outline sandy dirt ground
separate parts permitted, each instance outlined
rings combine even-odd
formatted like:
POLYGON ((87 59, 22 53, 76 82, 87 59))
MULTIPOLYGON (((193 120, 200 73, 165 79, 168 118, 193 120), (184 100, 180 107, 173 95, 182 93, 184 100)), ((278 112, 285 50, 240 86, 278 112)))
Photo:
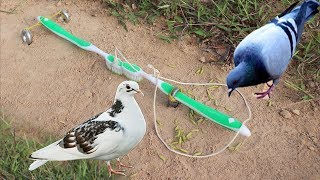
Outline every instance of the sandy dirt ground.
MULTIPOLYGON (((20 135, 26 134, 26 137, 61 136, 74 126, 103 111, 112 104, 116 86, 126 78, 113 74, 107 70, 103 59, 98 55, 84 51, 58 37, 42 27, 32 29, 34 41, 30 46, 23 44, 20 37, 21 30, 35 22, 34 18, 39 15, 50 15, 63 8, 68 9, 71 15, 71 21, 67 24, 62 23, 62 26, 76 35, 86 39, 107 52, 114 52, 115 47, 121 50, 130 61, 139 65, 148 72, 153 73, 146 64, 153 64, 163 75, 180 81, 195 82, 207 82, 212 79, 223 84, 228 71, 217 65, 202 64, 199 60, 204 54, 186 38, 181 41, 168 44, 156 38, 157 27, 128 24, 128 32, 119 26, 115 18, 108 16, 107 11, 100 2, 88 1, 37 1, 19 1, 1 0, 1 9, 11 9, 19 4, 15 14, 1 13, 1 97, 0 106, 13 122, 20 135), (201 66, 205 71, 200 75, 195 73, 201 66)), ((137 96, 136 100, 140 105, 147 122, 147 132, 142 142, 123 159, 136 167, 126 172, 130 175, 135 174, 134 179, 320 179, 320 122, 319 101, 297 103, 297 96, 295 92, 285 87, 282 80, 272 95, 272 106, 265 100, 257 100, 252 93, 263 90, 263 86, 240 89, 248 99, 253 113, 252 120, 246 125, 252 130, 252 136, 248 138, 238 138, 235 144, 243 142, 242 146, 236 151, 227 150, 220 154, 210 158, 198 159, 183 157, 168 151, 155 134, 152 105, 154 86, 145 79, 139 84, 145 96, 137 96), (279 114, 282 109, 289 110, 291 117, 285 118, 279 114), (300 116, 292 113, 294 109, 300 110, 300 116), (166 161, 160 160, 158 153, 166 157, 166 161)), ((201 129, 183 147, 191 153, 201 151, 205 154, 220 150, 235 134, 208 121, 198 125, 192 124, 188 118, 188 109, 182 105, 175 109, 166 107, 166 97, 159 92, 157 104, 158 117, 161 124, 160 133, 168 142, 174 138, 175 118, 178 125, 186 131, 193 129, 201 129)), ((214 106, 206 95, 206 87, 182 86, 193 92, 199 100, 242 120, 246 120, 247 114, 244 104, 239 95, 235 94, 228 99, 226 90, 223 86, 212 92, 212 96, 219 102, 220 106, 214 106), (220 107, 225 105, 230 111, 220 107)))

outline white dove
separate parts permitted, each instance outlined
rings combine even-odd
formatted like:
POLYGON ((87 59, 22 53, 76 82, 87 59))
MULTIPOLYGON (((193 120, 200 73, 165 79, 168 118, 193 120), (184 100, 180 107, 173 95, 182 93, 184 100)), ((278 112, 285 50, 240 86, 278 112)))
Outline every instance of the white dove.
POLYGON ((113 170, 110 164, 110 160, 117 159, 119 167, 131 167, 125 165, 120 162, 119 157, 125 155, 139 143, 144 137, 146 130, 146 122, 140 108, 134 98, 134 94, 138 93, 142 94, 137 83, 133 81, 124 81, 118 86, 114 103, 110 109, 93 117, 82 124, 74 128, 67 133, 64 138, 57 141, 31 154, 30 159, 35 160, 29 167, 30 172, 49 161, 61 161, 81 159, 93 159, 106 161, 110 177, 112 173, 115 174, 125 175, 122 170, 113 170))

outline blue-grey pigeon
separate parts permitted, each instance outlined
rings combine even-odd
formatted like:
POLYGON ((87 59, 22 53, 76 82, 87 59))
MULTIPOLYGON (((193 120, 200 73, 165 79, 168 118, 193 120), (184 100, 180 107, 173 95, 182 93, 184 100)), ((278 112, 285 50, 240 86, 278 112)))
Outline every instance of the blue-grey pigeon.
POLYGON ((265 92, 259 93, 254 93, 260 98, 264 98, 267 94, 270 98, 270 93, 278 83, 281 76, 285 71, 295 51, 297 45, 300 40, 304 28, 304 24, 318 12, 319 2, 315 0, 306 0, 300 6, 294 7, 299 3, 297 2, 293 4, 282 13, 273 19, 267 24, 251 33, 241 41, 235 50, 234 57, 235 68, 229 73, 227 78, 228 94, 230 96, 233 90, 238 87, 246 87, 268 82, 268 81, 273 80, 273 85, 268 85, 269 89, 265 92))

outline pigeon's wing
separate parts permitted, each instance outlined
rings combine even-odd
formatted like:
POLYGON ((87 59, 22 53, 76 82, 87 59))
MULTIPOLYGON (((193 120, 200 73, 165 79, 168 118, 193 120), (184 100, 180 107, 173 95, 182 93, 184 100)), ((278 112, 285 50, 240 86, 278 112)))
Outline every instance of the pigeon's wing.
POLYGON ((297 28, 295 24, 293 19, 290 19, 286 21, 279 21, 272 23, 267 24, 251 33, 244 39, 240 43, 236 49, 234 54, 235 58, 234 61, 236 65, 240 63, 240 61, 244 61, 247 59, 254 61, 260 61, 264 66, 266 70, 272 79, 279 78, 286 69, 295 51, 296 46, 297 42, 297 28), (245 58, 238 58, 241 56, 247 55, 249 54, 253 54, 260 58, 255 59, 251 57, 245 58))
POLYGON ((290 28, 287 21, 285 22, 270 24, 268 24, 269 30, 266 31, 261 35, 260 40, 263 43, 260 43, 261 49, 261 53, 263 56, 262 60, 265 67, 267 71, 272 78, 272 79, 276 79, 280 77, 285 71, 295 51, 296 46, 297 42, 296 34, 294 30, 295 27, 290 28))
POLYGON ((77 127, 73 129, 66 134, 64 138, 46 147, 35 152, 30 156, 32 159, 49 160, 58 160, 62 161, 64 160, 85 159, 108 155, 116 151, 116 150, 123 139, 124 131, 123 127, 117 122, 112 120, 102 120, 110 115, 104 113, 94 117, 77 127))

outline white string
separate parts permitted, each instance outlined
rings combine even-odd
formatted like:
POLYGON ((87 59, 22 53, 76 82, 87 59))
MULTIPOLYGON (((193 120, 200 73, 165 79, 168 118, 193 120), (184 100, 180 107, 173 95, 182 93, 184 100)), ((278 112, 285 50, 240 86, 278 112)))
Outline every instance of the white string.
MULTIPOLYGON (((173 149, 169 146, 167 144, 159 134, 160 134, 157 126, 156 117, 156 103, 157 85, 154 91, 153 111, 154 113, 154 121, 156 133, 158 137, 166 147, 169 150, 177 154, 188 157, 197 158, 204 158, 211 157, 217 155, 221 153, 226 149, 232 144, 239 134, 239 130, 235 135, 232 139, 231 139, 229 143, 227 143, 224 147, 217 151, 207 155, 204 155, 196 156, 180 152, 173 149)), ((179 84, 186 85, 194 85, 198 86, 203 85, 209 85, 226 86, 225 84, 217 83, 193 83, 181 82, 166 78, 160 76, 159 73, 155 73, 157 72, 155 71, 160 72, 152 66, 148 66, 153 69, 154 69, 154 75, 158 82, 158 79, 162 79, 165 80, 179 84)), ((251 119, 252 114, 251 109, 247 101, 244 96, 240 91, 236 89, 236 90, 240 95, 243 99, 248 110, 248 118, 241 124, 244 125, 251 119)))
MULTIPOLYGON (((202 83, 186 82, 182 82, 174 80, 160 76, 160 71, 155 68, 152 65, 148 64, 148 67, 152 69, 153 71, 153 75, 156 79, 156 83, 154 92, 153 105, 154 124, 157 137, 158 137, 168 150, 174 153, 184 156, 194 158, 204 158, 211 157, 217 155, 221 153, 229 147, 235 140, 238 136, 239 134, 239 130, 235 135, 224 147, 217 151, 210 154, 204 155, 199 155, 197 156, 184 153, 183 153, 171 148, 160 135, 157 124, 156 119, 157 121, 156 108, 156 102, 157 88, 158 80, 161 79, 179 84, 183 85, 208 86, 214 85, 219 86, 227 86, 226 84, 218 83, 202 83)), ((237 89, 235 89, 239 94, 242 98, 245 103, 246 106, 248 111, 248 118, 244 121, 242 123, 243 127, 248 121, 250 121, 252 116, 252 112, 250 107, 246 99, 242 93, 237 89)), ((119 53, 124 59, 134 70, 138 71, 124 56, 121 52, 121 51, 116 48, 116 49, 119 53)))

